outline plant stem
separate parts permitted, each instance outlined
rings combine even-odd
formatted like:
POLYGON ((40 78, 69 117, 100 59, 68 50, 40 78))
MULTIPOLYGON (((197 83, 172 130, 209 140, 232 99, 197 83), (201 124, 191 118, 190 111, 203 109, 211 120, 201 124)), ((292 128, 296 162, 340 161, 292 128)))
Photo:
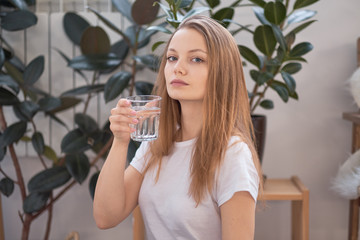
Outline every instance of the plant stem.
MULTIPOLYGON (((50 235, 51 225, 52 221, 53 205, 54 204, 51 204, 48 209, 48 217, 47 221, 46 230, 44 238, 44 240, 48 240, 50 235)), ((50 197, 50 201, 54 200, 53 199, 53 193, 51 193, 50 197)))
POLYGON ((31 221, 32 223, 33 217, 31 215, 27 214, 25 214, 25 220, 23 226, 21 239, 24 240, 28 240, 29 236, 31 221))

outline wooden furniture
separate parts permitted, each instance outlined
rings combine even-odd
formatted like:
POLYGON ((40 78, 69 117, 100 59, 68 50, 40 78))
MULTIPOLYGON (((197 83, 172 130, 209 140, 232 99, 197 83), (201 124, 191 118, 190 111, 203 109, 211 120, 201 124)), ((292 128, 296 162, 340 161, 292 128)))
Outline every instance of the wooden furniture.
MULTIPOLYGON (((359 214, 360 198, 356 198, 358 199, 350 200, 349 205, 349 216, 348 235, 348 239, 351 240, 357 240, 358 238, 359 218, 359 214)), ((356 112, 358 113, 343 113, 343 118, 352 122, 352 153, 356 152, 360 147, 360 112, 356 112)), ((359 61, 360 63, 360 58, 359 61)))
MULTIPOLYGON (((291 205, 292 211, 292 235, 291 240, 309 240, 309 191, 303 184, 298 177, 294 176, 289 179, 266 179, 264 187, 264 192, 260 200, 271 201, 276 201, 289 200, 293 203, 291 205)), ((134 220, 133 227, 133 240, 144 240, 144 228, 143 221, 138 207, 134 210, 133 215, 134 220)))

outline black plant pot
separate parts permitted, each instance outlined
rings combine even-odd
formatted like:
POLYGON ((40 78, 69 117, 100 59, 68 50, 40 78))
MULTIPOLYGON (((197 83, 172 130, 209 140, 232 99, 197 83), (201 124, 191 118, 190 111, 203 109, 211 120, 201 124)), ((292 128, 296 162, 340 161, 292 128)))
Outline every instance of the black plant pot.
POLYGON ((260 164, 262 164, 264 148, 265 144, 266 128, 266 116, 264 115, 251 115, 254 131, 256 142, 257 153, 258 153, 260 164))

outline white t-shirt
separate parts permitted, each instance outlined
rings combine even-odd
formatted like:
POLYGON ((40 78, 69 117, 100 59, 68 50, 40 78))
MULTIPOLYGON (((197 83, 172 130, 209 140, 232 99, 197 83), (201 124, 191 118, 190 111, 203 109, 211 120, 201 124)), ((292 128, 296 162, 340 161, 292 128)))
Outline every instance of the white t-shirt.
MULTIPOLYGON (((139 195, 139 204, 144 221, 147 239, 152 240, 167 240, 171 239, 184 240, 213 240, 217 240, 221 239, 221 229, 220 206, 231 198, 235 192, 242 191, 248 191, 256 201, 258 192, 259 178, 252 159, 251 153, 246 143, 242 142, 234 143, 240 139, 236 137, 232 137, 229 143, 229 147, 226 153, 224 161, 220 168, 213 190, 212 195, 207 192, 206 196, 197 207, 195 202, 192 197, 188 195, 190 181, 189 170, 193 147, 196 139, 182 142, 175 142, 172 154, 163 158, 161 171, 158 182, 155 183, 157 168, 150 170, 145 174, 139 195)), ((147 142, 143 142, 137 152, 131 163, 131 165, 141 173, 144 170, 145 160, 144 156, 147 151, 149 146, 147 142)))

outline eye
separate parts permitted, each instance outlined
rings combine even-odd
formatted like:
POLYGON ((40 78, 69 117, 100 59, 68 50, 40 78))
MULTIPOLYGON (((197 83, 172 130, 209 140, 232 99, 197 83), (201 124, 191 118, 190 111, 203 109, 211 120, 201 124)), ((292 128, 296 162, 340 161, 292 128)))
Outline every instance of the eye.
POLYGON ((178 59, 174 56, 170 56, 166 58, 168 59, 167 60, 170 62, 176 61, 178 59))
POLYGON ((204 62, 204 60, 198 57, 194 58, 191 60, 196 63, 200 63, 204 62))

